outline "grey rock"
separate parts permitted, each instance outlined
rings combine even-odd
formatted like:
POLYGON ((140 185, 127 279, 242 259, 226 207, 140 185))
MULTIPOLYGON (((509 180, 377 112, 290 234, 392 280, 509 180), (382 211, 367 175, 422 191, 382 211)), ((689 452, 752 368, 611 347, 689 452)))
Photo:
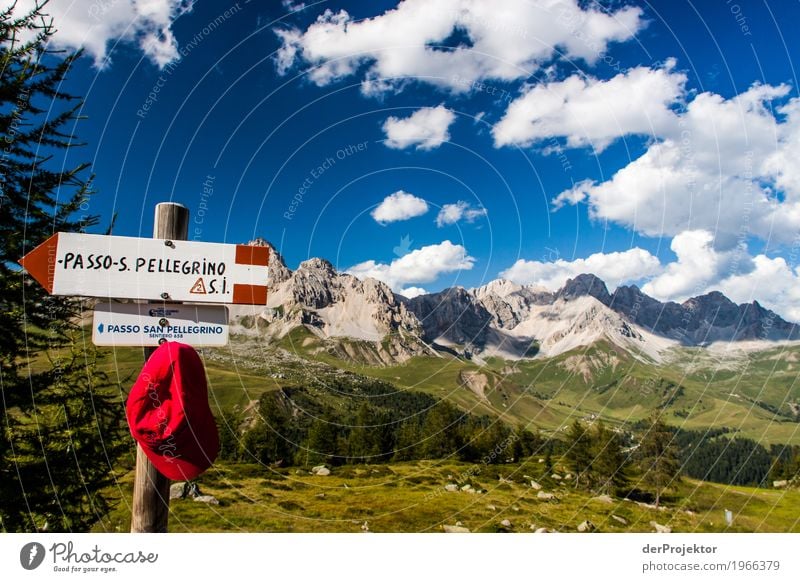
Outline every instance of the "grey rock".
POLYGON ((195 497, 194 496, 194 501, 208 504, 213 505, 219 505, 219 501, 214 496, 210 495, 200 495, 195 497))
POLYGON ((512 524, 510 520, 508 519, 503 519, 501 522, 501 526, 505 527, 506 528, 511 528, 512 526, 512 524))
POLYGON ((595 531, 596 527, 590 520, 586 520, 579 524, 577 528, 578 532, 585 533, 595 531))
POLYGON ((649 523, 654 529, 656 533, 671 533, 672 531, 671 527, 663 525, 661 525, 654 521, 650 521, 649 523))
POLYGON ((628 525, 629 523, 625 518, 612 514, 611 517, 613 519, 619 523, 623 525, 628 525))
POLYGON ((175 482, 170 485, 170 500, 182 499, 185 498, 185 482, 175 482))
POLYGON ((449 483, 445 485, 444 489, 449 492, 455 492, 459 491, 459 488, 457 484, 453 483, 449 483))
POLYGON ((321 466, 316 466, 311 469, 311 474, 318 476, 328 476, 331 474, 331 470, 323 465, 319 465, 321 466))
POLYGON ((531 487, 535 490, 537 490, 537 491, 542 489, 542 485, 537 482, 538 481, 531 480, 530 483, 531 487))
POLYGON ((537 492, 537 498, 541 500, 551 500, 555 499, 555 495, 554 494, 542 491, 537 492))
POLYGON ((592 497, 591 499, 592 501, 596 501, 607 504, 613 504, 614 500, 608 495, 599 495, 601 496, 592 497))

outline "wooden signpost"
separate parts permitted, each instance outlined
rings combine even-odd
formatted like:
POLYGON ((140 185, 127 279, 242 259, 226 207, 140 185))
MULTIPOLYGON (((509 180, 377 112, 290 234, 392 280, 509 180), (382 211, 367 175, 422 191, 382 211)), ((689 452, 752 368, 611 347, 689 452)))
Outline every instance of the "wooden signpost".
MULTIPOLYGON (((160 341, 174 339, 192 345, 226 345, 228 331, 227 308, 208 305, 194 307, 178 303, 266 305, 269 252, 267 247, 186 241, 189 221, 189 209, 177 203, 161 203, 156 206, 153 239, 73 233, 57 233, 18 261, 50 294, 157 301, 156 305, 98 304, 92 337, 97 345, 123 345, 144 346, 145 363, 160 341)), ((131 533, 167 532, 170 482, 151 463, 138 444, 132 510, 131 533)))

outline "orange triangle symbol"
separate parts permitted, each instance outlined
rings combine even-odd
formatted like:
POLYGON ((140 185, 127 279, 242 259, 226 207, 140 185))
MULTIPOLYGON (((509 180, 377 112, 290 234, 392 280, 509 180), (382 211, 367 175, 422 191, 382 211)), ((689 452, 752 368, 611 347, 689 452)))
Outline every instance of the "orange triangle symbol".
POLYGON ((58 242, 58 233, 55 233, 48 239, 42 243, 19 260, 19 264, 38 282, 50 293, 52 293, 54 282, 55 267, 58 242))
POLYGON ((204 282, 202 278, 198 278, 197 280, 191 288, 190 291, 191 294, 205 294, 207 293, 204 282))

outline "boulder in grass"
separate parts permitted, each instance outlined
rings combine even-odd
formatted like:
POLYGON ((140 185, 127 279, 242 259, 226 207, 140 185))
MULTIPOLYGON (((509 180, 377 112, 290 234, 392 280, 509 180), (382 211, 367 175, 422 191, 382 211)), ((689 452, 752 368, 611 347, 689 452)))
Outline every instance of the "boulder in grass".
POLYGON ((327 476, 331 474, 330 469, 323 465, 319 465, 321 466, 316 466, 311 469, 311 474, 319 476, 327 476))
POLYGON ((540 484, 536 481, 535 480, 531 480, 530 483, 531 487, 535 490, 537 490, 537 491, 542 489, 542 485, 540 484))
POLYGON ((672 531, 671 527, 659 524, 658 523, 654 521, 650 521, 649 523, 654 529, 656 533, 671 533, 672 531))
POLYGON ((183 482, 176 482, 170 485, 170 493, 169 498, 170 500, 183 499, 186 497, 186 484, 183 482))
POLYGON ((211 495, 199 495, 194 498, 194 501, 204 503, 211 505, 219 505, 218 499, 211 495))
POLYGON ((470 533, 470 531, 467 527, 459 526, 443 525, 444 533, 470 533))
POLYGON ((538 499, 547 501, 555 499, 555 495, 551 493, 548 493, 543 491, 539 491, 537 495, 538 499))
POLYGON ((589 520, 584 520, 577 528, 578 532, 585 533, 591 532, 595 530, 596 526, 589 520))
POLYGON ((616 515, 611 514, 611 518, 621 524, 627 526, 629 522, 624 518, 616 515))

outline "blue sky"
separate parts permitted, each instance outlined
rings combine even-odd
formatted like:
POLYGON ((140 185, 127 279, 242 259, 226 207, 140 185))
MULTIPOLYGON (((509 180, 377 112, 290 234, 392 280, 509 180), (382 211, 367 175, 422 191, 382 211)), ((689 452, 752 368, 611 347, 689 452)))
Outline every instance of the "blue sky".
POLYGON ((107 219, 117 211, 116 235, 150 236, 154 203, 170 199, 187 205, 193 217, 190 239, 236 243, 263 236, 279 248, 291 268, 316 255, 360 276, 376 276, 407 295, 457 285, 476 287, 500 276, 553 289, 578 272, 593 271, 614 286, 636 282, 654 297, 677 300, 718 288, 740 303, 755 299, 797 321, 800 317, 797 253, 800 228, 800 173, 793 169, 800 150, 800 108, 795 65, 800 4, 792 2, 593 2, 512 0, 460 0, 385 2, 228 2, 157 0, 147 10, 124 0, 102 4, 88 0, 50 7, 59 28, 58 44, 87 49, 69 79, 70 90, 87 96, 77 134, 89 145, 71 155, 92 161, 98 193, 90 208, 107 219))

